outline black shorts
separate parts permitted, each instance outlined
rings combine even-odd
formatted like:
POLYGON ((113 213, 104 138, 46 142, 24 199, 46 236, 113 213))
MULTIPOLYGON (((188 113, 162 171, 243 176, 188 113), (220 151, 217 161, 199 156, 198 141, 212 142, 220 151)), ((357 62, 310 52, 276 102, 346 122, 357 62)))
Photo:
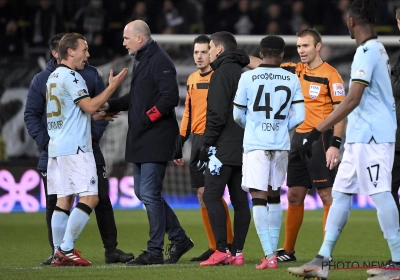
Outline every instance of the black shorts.
POLYGON ((396 151, 395 153, 393 166, 392 173, 392 190, 399 190, 400 182, 400 151, 396 151))
POLYGON ((287 177, 287 184, 289 187, 294 186, 304 186, 310 188, 310 189, 314 187, 319 188, 332 187, 337 172, 337 168, 330 170, 326 165, 326 151, 330 146, 330 142, 333 136, 333 130, 331 129, 322 134, 313 146, 312 151, 312 157, 307 159, 303 162, 300 157, 298 150, 303 144, 303 140, 309 133, 300 133, 294 132, 291 142, 291 149, 289 153, 287 177))
POLYGON ((203 135, 195 134, 193 134, 192 143, 191 153, 189 166, 190 172, 191 187, 194 188, 204 187, 204 176, 203 172, 198 170, 197 164, 199 160, 199 155, 200 151, 203 146, 203 135))

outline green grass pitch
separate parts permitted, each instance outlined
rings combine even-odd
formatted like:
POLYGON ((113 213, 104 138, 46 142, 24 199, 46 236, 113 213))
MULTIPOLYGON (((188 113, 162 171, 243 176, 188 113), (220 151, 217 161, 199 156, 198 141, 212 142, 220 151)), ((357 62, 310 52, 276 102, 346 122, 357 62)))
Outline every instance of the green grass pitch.
MULTIPOLYGON (((89 267, 48 267, 40 266, 40 262, 50 256, 50 247, 47 241, 47 235, 45 223, 45 213, 22 213, 0 214, 0 279, 118 279, 231 279, 275 279, 297 279, 287 273, 287 267, 301 265, 315 256, 322 242, 322 211, 306 211, 296 247, 297 262, 281 264, 278 269, 256 271, 255 266, 264 255, 253 224, 251 223, 245 246, 244 252, 246 265, 241 267, 228 266, 208 267, 200 267, 198 263, 189 262, 190 258, 198 255, 208 248, 208 244, 201 220, 200 212, 195 210, 176 211, 182 225, 195 244, 194 248, 182 257, 177 265, 141 267, 126 267, 122 264, 106 265, 104 261, 104 253, 94 214, 75 245, 77 249, 81 251, 83 256, 91 261, 93 265, 89 267)), ((346 226, 333 253, 334 261, 351 262, 383 262, 391 258, 386 241, 383 238, 374 210, 353 210, 346 226)), ((146 213, 142 209, 133 211, 114 211, 118 230, 118 248, 127 251, 132 252, 137 256, 145 249, 148 236, 148 225, 146 213)), ((364 269, 354 269, 350 270, 335 270, 330 272, 329 279, 368 279, 364 269)), ((284 227, 285 217, 284 215, 279 246, 283 246, 284 227)))

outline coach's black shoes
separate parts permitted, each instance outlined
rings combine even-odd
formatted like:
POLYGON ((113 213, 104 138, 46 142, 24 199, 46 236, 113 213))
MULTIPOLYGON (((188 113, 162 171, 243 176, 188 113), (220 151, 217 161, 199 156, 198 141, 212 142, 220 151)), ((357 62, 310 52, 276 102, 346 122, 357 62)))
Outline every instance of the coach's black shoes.
POLYGON ((282 248, 281 248, 276 251, 276 258, 278 262, 292 262, 296 261, 295 252, 291 253, 289 253, 282 248))
POLYGON ((51 264, 53 260, 53 256, 52 254, 49 258, 41 262, 41 265, 51 265, 51 264))
POLYGON ((142 251, 143 253, 137 258, 136 259, 126 263, 126 266, 138 266, 149 265, 164 264, 164 260, 162 255, 158 257, 153 255, 146 251, 142 251))
POLYGON ((105 262, 108 264, 122 262, 120 263, 125 263, 130 261, 130 260, 134 259, 134 255, 131 253, 126 253, 121 250, 117 249, 113 252, 105 252, 105 262))
POLYGON ((215 251, 210 248, 202 254, 200 256, 191 258, 190 261, 194 262, 199 261, 204 261, 209 259, 209 258, 215 251))
POLYGON ((169 244, 167 247, 166 254, 168 254, 168 258, 166 259, 164 263, 167 264, 172 264, 177 263, 182 256, 184 254, 194 247, 194 243, 193 242, 189 237, 186 237, 184 241, 181 243, 173 244, 169 244))

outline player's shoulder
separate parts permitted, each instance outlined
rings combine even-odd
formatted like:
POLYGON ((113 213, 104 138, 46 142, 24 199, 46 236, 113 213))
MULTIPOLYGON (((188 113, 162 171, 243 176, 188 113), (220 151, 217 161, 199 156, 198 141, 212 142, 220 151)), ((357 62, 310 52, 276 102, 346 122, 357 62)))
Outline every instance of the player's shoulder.
POLYGON ((189 75, 188 80, 189 81, 197 80, 199 78, 200 74, 199 70, 198 70, 194 72, 193 72, 189 75))
POLYGON ((369 59, 380 58, 381 55, 386 52, 384 45, 378 40, 375 38, 376 39, 371 39, 361 44, 357 48, 356 53, 354 59, 357 60, 357 59, 362 60, 369 59))
POLYGON ((280 68, 279 71, 281 71, 281 72, 285 74, 283 75, 287 75, 291 78, 298 78, 298 76, 289 69, 284 68, 280 68))
POLYGON ((283 68, 289 70, 290 72, 294 72, 289 69, 294 69, 296 71, 301 71, 305 69, 306 69, 306 65, 304 63, 300 62, 297 63, 293 62, 285 62, 280 64, 281 68, 283 68))

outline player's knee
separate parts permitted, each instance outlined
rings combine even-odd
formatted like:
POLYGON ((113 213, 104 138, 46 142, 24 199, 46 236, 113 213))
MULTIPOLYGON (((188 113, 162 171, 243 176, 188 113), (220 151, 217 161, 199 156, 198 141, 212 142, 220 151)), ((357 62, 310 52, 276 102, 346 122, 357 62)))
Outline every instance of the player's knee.
POLYGON ((203 191, 199 191, 198 189, 197 194, 197 196, 199 203, 201 206, 201 207, 205 207, 204 201, 203 198, 204 189, 203 191))
POLYGON ((324 205, 331 205, 332 203, 332 187, 328 187, 326 188, 318 189, 318 195, 320 196, 321 200, 324 205))
POLYGON ((304 202, 305 196, 307 192, 307 188, 302 189, 304 188, 292 187, 294 188, 289 188, 287 197, 288 199, 289 204, 294 205, 302 205, 304 202))
POLYGON ((54 209, 54 211, 62 212, 66 214, 68 217, 70 214, 70 210, 62 209, 61 207, 57 206, 55 206, 54 209))
POLYGON ((95 207, 92 207, 84 203, 80 202, 79 202, 76 207, 77 208, 89 215, 91 214, 92 210, 95 207))
POLYGON ((99 201, 99 199, 97 195, 87 195, 89 196, 84 196, 80 198, 79 203, 77 204, 78 206, 80 202, 81 203, 87 205, 92 209, 94 209, 97 205, 99 201))

